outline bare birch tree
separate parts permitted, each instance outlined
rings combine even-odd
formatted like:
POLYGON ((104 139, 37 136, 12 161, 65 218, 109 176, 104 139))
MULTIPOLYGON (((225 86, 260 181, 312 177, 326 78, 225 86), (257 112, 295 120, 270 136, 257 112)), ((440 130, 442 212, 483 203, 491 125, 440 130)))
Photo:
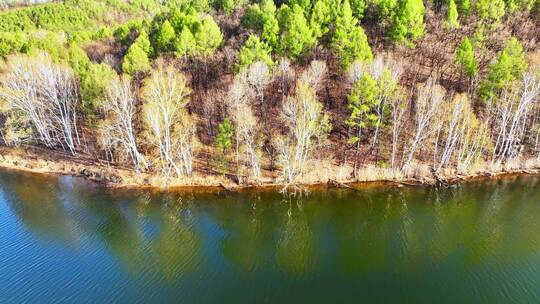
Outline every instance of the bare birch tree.
POLYGON ((145 80, 142 92, 142 97, 146 102, 143 106, 145 133, 145 137, 154 148, 154 155, 158 160, 158 167, 162 176, 169 178, 173 171, 177 177, 184 175, 191 175, 193 171, 193 164, 194 152, 197 144, 195 119, 187 112, 186 107, 189 101, 188 97, 191 92, 186 79, 181 73, 177 72, 171 67, 165 67, 160 66, 145 80))
POLYGON ((402 169, 407 168, 410 164, 415 154, 421 146, 423 142, 430 134, 431 124, 436 114, 440 110, 440 106, 443 101, 445 94, 445 90, 439 85, 437 83, 436 79, 430 78, 427 82, 419 86, 417 93, 417 98, 415 102, 415 128, 414 135, 410 144, 410 148, 403 161, 402 169))
POLYGON ((146 169, 146 162, 143 156, 139 151, 136 136, 136 130, 135 125, 137 108, 136 104, 136 100, 131 87, 131 82, 128 76, 125 75, 115 79, 107 86, 105 99, 100 102, 100 109, 104 116, 103 120, 99 122, 98 131, 98 144, 112 155, 116 155, 119 161, 130 160, 137 171, 146 169))
POLYGON ((26 55, 16 55, 9 58, 6 68, 0 79, 0 99, 4 100, 4 107, 7 112, 14 112, 12 117, 19 116, 25 116, 22 120, 26 120, 30 122, 37 135, 37 140, 49 147, 60 146, 64 148, 68 148, 71 153, 75 153, 75 149, 80 143, 77 125, 77 107, 79 100, 79 95, 77 82, 73 73, 69 68, 53 63, 49 56, 43 52, 31 58, 26 55))
POLYGON ((304 173, 313 156, 313 152, 324 142, 331 128, 329 116, 323 111, 323 106, 317 99, 316 90, 307 83, 300 82, 297 86, 296 96, 290 97, 283 103, 281 112, 282 120, 287 128, 287 133, 283 136, 277 138, 274 144, 278 153, 278 162, 282 169, 281 178, 288 185, 296 183, 298 177, 304 173))
POLYGON ((376 145, 378 140, 380 131, 388 104, 398 98, 398 83, 403 71, 403 65, 400 61, 394 60, 392 56, 385 57, 381 56, 377 56, 373 63, 371 65, 371 73, 373 77, 378 83, 379 88, 378 95, 379 102, 374 113, 377 117, 375 124, 375 130, 372 142, 372 146, 376 145))
POLYGON ((266 87, 271 81, 271 72, 267 65, 262 61, 257 61, 248 66, 247 72, 247 80, 249 84, 254 90, 258 105, 263 109, 265 105, 264 98, 264 91, 266 87))
POLYGON ((327 72, 327 66, 324 61, 314 60, 310 64, 307 70, 300 76, 299 83, 312 87, 315 91, 319 90, 326 76, 327 72))
POLYGON ((532 121, 531 116, 531 112, 534 108, 534 104, 539 101, 540 91, 540 77, 535 70, 530 70, 523 75, 520 86, 510 88, 504 91, 498 101, 491 108, 494 112, 492 124, 492 129, 495 136, 495 147, 493 151, 493 161, 502 162, 510 158, 519 156, 523 150, 524 142, 532 121))
POLYGON ((281 88, 282 100, 284 100, 286 95, 288 95, 292 83, 293 83, 295 76, 295 70, 291 67, 291 63, 289 59, 285 57, 282 57, 279 62, 275 69, 275 77, 279 80, 281 88))
POLYGON ((405 115, 408 111, 410 102, 408 97, 403 98, 397 97, 389 100, 389 104, 391 120, 392 125, 391 136, 391 149, 390 164, 392 168, 396 168, 398 161, 397 156, 399 149, 400 136, 402 135, 402 128, 405 122, 405 115))
POLYGON ((488 123, 478 118, 469 102, 463 110, 462 132, 462 138, 458 144, 456 155, 456 165, 458 172, 468 174, 471 167, 475 164, 482 160, 492 147, 492 143, 490 131, 488 123))
POLYGON ((441 117, 435 143, 433 167, 434 171, 437 172, 442 168, 449 164, 457 149, 460 142, 464 139, 466 126, 469 122, 470 105, 467 96, 463 94, 458 94, 444 107, 445 111, 441 117), (439 145, 443 147, 439 154, 439 145))
POLYGON ((251 92, 248 80, 247 71, 243 69, 236 77, 229 91, 229 95, 227 99, 227 108, 234 126, 236 150, 237 178, 241 182, 241 167, 249 167, 251 170, 251 176, 257 181, 261 176, 261 142, 259 138, 259 132, 258 121, 253 112, 251 101, 251 92))

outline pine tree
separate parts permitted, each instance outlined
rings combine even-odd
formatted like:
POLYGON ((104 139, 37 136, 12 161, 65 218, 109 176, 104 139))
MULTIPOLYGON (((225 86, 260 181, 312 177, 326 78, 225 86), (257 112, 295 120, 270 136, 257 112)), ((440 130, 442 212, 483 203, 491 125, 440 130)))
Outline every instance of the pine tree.
POLYGON ((362 138, 362 132, 364 128, 372 126, 376 123, 378 118, 373 112, 380 102, 378 98, 380 91, 376 80, 372 78, 369 74, 364 73, 360 79, 353 85, 352 91, 348 98, 348 108, 350 109, 351 113, 346 123, 351 127, 357 131, 349 140, 349 144, 356 144, 355 170, 356 172, 360 147, 360 142, 362 138))
POLYGON ((485 31, 485 25, 480 23, 481 24, 478 24, 476 29, 474 33, 473 34, 471 41, 475 48, 485 48, 485 43, 487 39, 487 37, 485 31))
POLYGON ((396 10, 398 6, 398 0, 379 0, 375 1, 377 8, 378 15, 380 19, 384 19, 389 18, 390 20, 394 17, 396 10))
POLYGON ((280 29, 278 21, 276 17, 276 7, 273 0, 264 0, 259 4, 250 5, 247 9, 242 20, 242 25, 248 28, 251 28, 260 32, 263 40, 273 47, 276 48, 278 44, 278 38, 280 29))
POLYGON ((365 9, 367 8, 368 4, 369 3, 365 0, 351 0, 351 6, 353 13, 354 16, 359 20, 360 20, 363 18, 365 9))
POLYGON ((470 0, 458 0, 457 2, 457 6, 459 14, 465 16, 469 14, 471 6, 470 0))
POLYGON ((400 0, 395 14, 393 18, 390 30, 390 35, 394 41, 404 43, 409 43, 422 36, 424 33, 425 28, 424 19, 425 8, 422 0, 400 0))
POLYGON ((150 61, 145 51, 137 44, 133 44, 128 50, 125 56, 122 64, 122 68, 125 73, 132 75, 134 75, 138 73, 142 73, 147 72, 150 68, 150 61))
POLYGON ((180 34, 177 38, 174 43, 174 47, 175 53, 178 56, 183 56, 188 55, 192 53, 196 46, 195 41, 195 39, 189 28, 185 27, 180 33, 180 34))
POLYGON ((196 54, 205 57, 211 55, 221 44, 223 40, 223 35, 221 32, 219 27, 211 16, 207 15, 201 21, 200 25, 194 35, 196 46, 196 54))
POLYGON ((224 154, 232 145, 233 139, 234 130, 233 125, 230 119, 229 118, 225 118, 223 122, 219 124, 218 129, 218 134, 216 135, 215 142, 214 142, 219 151, 224 154))
POLYGON ((482 83, 480 90, 480 99, 484 102, 492 98, 496 98, 503 89, 510 86, 521 77, 527 67, 527 63, 525 59, 525 55, 521 43, 513 36, 507 43, 505 47, 498 56, 496 61, 489 66, 487 78, 482 83))
POLYGON ((261 4, 262 24, 261 35, 262 39, 266 41, 270 45, 273 47, 277 47, 278 44, 279 26, 278 22, 276 18, 276 7, 273 0, 264 0, 261 4))
POLYGON ((238 3, 238 1, 236 0, 217 0, 214 2, 214 6, 218 9, 220 9, 227 13, 231 13, 237 7, 238 3))
POLYGON ((251 29, 260 30, 262 27, 262 19, 263 15, 259 4, 252 4, 247 7, 241 21, 241 25, 244 27, 251 29))
POLYGON ((456 56, 455 61, 460 68, 463 74, 469 77, 474 77, 476 74, 478 69, 476 60, 474 54, 473 46, 468 37, 465 37, 462 42, 459 46, 456 52, 456 56))
POLYGON ((285 31, 281 34, 280 51, 288 55, 293 58, 296 58, 312 49, 316 42, 316 39, 313 31, 309 25, 300 6, 295 5, 289 10, 286 6, 281 7, 287 11, 282 12, 282 18, 284 19, 282 23, 286 25, 285 31))
POLYGON ((223 122, 218 125, 218 133, 214 141, 214 146, 218 149, 218 154, 216 158, 216 164, 215 164, 219 171, 226 172, 228 159, 227 158, 227 152, 231 147, 233 143, 234 127, 231 120, 229 118, 225 118, 223 122))
POLYGON ((458 14, 457 7, 454 1, 455 0, 449 0, 448 7, 446 22, 447 27, 451 29, 455 29, 455 28, 459 27, 458 14))
POLYGON ((305 15, 308 15, 311 11, 311 0, 289 0, 289 3, 290 7, 297 5, 302 8, 303 11, 305 15))
MULTIPOLYGON (((364 73, 360 79, 354 84, 351 94, 348 97, 348 105, 351 112, 347 124, 356 128, 361 129, 369 126, 370 122, 374 122, 374 120, 369 114, 377 105, 379 101, 377 97, 379 93, 379 89, 376 80, 372 78, 368 73, 364 73)), ((350 140, 351 143, 355 143, 361 139, 357 136, 353 136, 350 140)))
POLYGON ((152 56, 153 52, 153 49, 147 33, 145 30, 142 30, 137 38, 134 42, 134 44, 136 44, 140 46, 147 54, 148 56, 152 56))
POLYGON ((156 49, 162 52, 166 52, 171 50, 172 44, 175 38, 175 31, 168 19, 167 21, 166 19, 165 21, 161 26, 156 35, 155 40, 156 49))
POLYGON ((85 77, 88 70, 91 64, 91 62, 85 51, 78 46, 74 44, 70 45, 68 52, 69 56, 68 63, 74 71, 79 77, 81 80, 85 77))
POLYGON ((318 0, 314 5, 310 20, 310 25, 313 30, 316 37, 319 38, 321 37, 329 31, 329 25, 332 21, 332 17, 331 6, 329 5, 329 1, 323 0, 318 0))
POLYGON ((341 58, 342 66, 343 68, 347 68, 354 60, 365 61, 372 61, 372 53, 367 40, 367 37, 361 27, 357 25, 358 21, 353 15, 348 0, 345 0, 341 12, 336 21, 335 30, 332 39, 332 45, 341 58))
POLYGON ((504 0, 478 0, 475 4, 475 10, 480 18, 485 21, 491 24, 498 24, 499 22, 505 14, 505 4, 504 0))
POLYGON ((82 107, 87 118, 92 119, 97 115, 98 109, 98 101, 103 98, 107 87, 117 76, 116 72, 108 65, 104 63, 99 64, 91 64, 84 78, 81 79, 81 91, 82 107))
POLYGON ((271 48, 264 42, 260 41, 259 37, 255 35, 251 35, 245 43, 241 49, 238 56, 237 71, 239 71, 244 67, 249 65, 256 61, 262 61, 268 65, 272 67, 273 63, 271 56, 271 48))
POLYGON ((21 51, 21 50, 25 43, 26 39, 22 33, 0 32, 0 57, 4 57, 10 54, 21 51))
POLYGON ((270 14, 275 15, 277 9, 275 4, 274 0, 262 0, 260 6, 261 12, 264 14, 270 14))

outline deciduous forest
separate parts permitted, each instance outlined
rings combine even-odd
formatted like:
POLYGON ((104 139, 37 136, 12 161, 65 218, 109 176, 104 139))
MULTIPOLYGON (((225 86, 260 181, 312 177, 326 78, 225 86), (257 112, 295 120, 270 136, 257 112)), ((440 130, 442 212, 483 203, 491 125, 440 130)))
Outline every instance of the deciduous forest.
POLYGON ((84 175, 107 182, 146 185, 247 185, 278 184, 286 186, 315 183, 418 179, 439 181, 454 178, 540 168, 540 0, 71 0, 59 1, 9 1, 0 8, 0 161, 2 165, 84 175))

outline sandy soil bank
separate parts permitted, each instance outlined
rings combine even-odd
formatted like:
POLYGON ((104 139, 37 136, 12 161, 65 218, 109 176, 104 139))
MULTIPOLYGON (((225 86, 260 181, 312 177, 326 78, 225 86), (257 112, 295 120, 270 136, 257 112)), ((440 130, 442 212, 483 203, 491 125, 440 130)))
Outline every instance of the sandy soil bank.
MULTIPOLYGON (((197 171, 193 177, 164 180, 158 176, 146 173, 138 173, 129 169, 111 165, 103 161, 97 161, 89 155, 82 155, 72 156, 71 154, 34 147, 15 148, 7 147, 0 147, 0 167, 29 172, 43 174, 68 175, 82 177, 109 187, 120 188, 132 188, 173 189, 184 190, 205 188, 210 189, 223 189, 237 191, 258 188, 271 188, 282 189, 283 185, 276 183, 274 178, 267 178, 257 183, 238 185, 231 176, 224 175, 206 174, 197 171)), ((517 159, 507 163, 476 168, 472 173, 463 174, 453 169, 446 170, 435 175, 429 170, 429 166, 417 164, 406 172, 399 170, 366 166, 360 169, 356 178, 352 178, 352 168, 336 164, 330 161, 320 161, 316 170, 303 176, 300 184, 309 187, 332 187, 357 188, 366 183, 393 183, 399 185, 430 185, 437 184, 445 186, 472 179, 483 179, 518 174, 540 174, 540 161, 537 157, 527 159, 517 159)))

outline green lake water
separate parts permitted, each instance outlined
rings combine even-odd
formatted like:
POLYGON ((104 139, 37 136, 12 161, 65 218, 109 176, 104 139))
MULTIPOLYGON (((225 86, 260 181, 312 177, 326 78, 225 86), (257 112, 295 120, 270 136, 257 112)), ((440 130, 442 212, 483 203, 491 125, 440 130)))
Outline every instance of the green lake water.
POLYGON ((223 193, 154 193, 146 191, 112 191, 71 177, 46 177, 0 171, 0 303, 371 303, 540 303, 540 178, 526 176, 483 182, 470 182, 452 188, 375 186, 356 191, 346 190, 322 190, 295 197, 285 197, 276 192, 223 193))

